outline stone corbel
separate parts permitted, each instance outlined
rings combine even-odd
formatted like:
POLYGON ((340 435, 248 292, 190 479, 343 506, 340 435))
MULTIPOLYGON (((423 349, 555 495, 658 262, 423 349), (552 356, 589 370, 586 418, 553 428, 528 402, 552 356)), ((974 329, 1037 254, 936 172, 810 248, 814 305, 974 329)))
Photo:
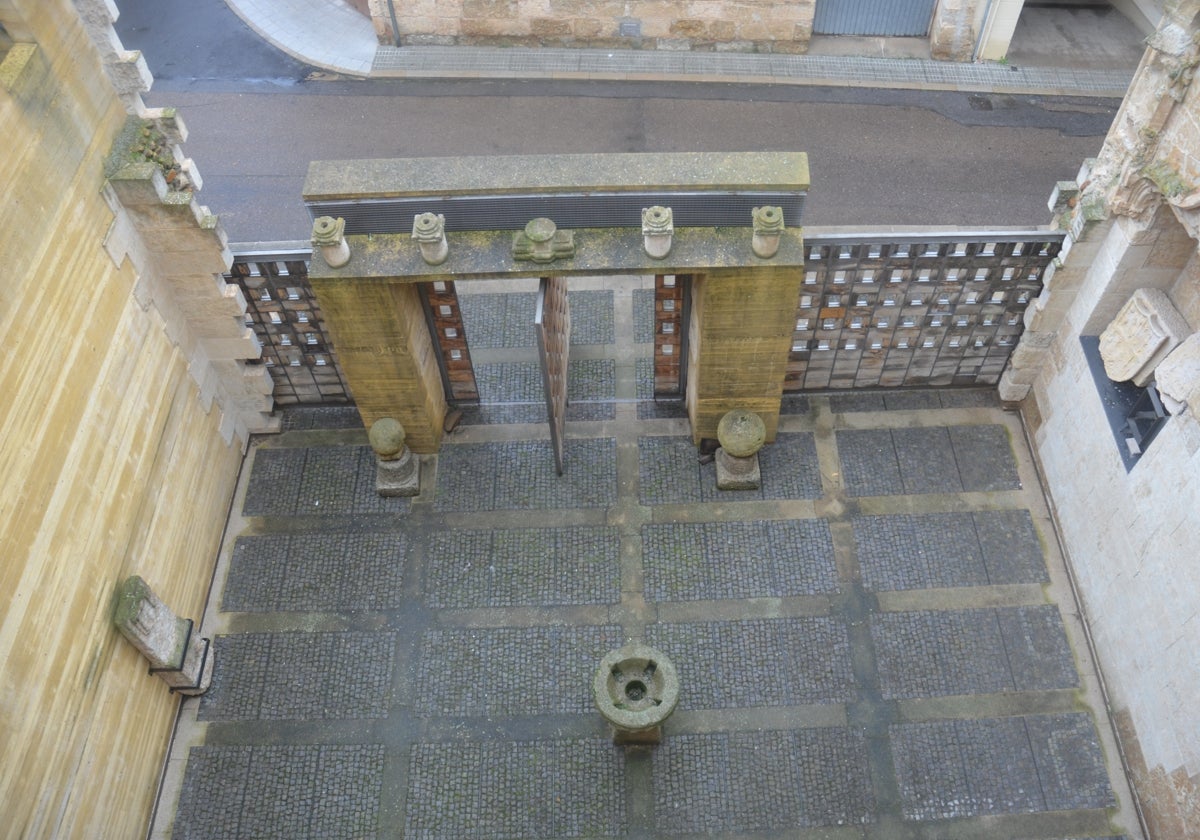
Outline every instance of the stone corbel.
POLYGON ((1197 411, 1200 406, 1200 333, 1193 333, 1168 354, 1164 360, 1154 369, 1155 384, 1165 406, 1172 415, 1178 415, 1186 411, 1190 412, 1195 419, 1200 419, 1200 415, 1197 411))

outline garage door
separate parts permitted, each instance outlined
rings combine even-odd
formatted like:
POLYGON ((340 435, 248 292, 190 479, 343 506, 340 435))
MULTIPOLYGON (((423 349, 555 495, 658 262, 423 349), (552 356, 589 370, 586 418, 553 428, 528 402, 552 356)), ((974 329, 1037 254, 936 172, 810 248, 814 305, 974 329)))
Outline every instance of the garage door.
POLYGON ((927 36, 935 0, 818 0, 814 20, 814 34, 831 35, 900 36, 927 36))

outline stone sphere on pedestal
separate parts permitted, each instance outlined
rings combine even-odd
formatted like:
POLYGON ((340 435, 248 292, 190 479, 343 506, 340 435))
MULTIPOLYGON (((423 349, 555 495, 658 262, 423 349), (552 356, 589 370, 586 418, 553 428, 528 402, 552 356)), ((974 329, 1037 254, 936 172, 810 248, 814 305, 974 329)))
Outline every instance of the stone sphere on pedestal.
POLYGON ((403 425, 393 418, 387 417, 376 420, 371 426, 368 433, 369 443, 378 457, 384 460, 393 460, 401 456, 405 449, 406 434, 403 425))
POLYGON ((758 414, 742 409, 735 409, 726 413, 719 421, 717 431, 718 441, 727 454, 736 457, 748 457, 757 453, 765 443, 765 426, 758 414))

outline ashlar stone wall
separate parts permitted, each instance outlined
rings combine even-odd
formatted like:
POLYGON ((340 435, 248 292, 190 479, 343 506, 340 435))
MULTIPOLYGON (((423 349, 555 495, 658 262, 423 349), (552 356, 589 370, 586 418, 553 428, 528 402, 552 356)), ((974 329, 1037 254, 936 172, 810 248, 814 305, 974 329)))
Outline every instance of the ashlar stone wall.
POLYGON ((140 574, 179 615, 200 618, 247 434, 266 427, 270 384, 263 369, 245 364, 258 350, 244 332, 241 297, 219 280, 228 257, 219 225, 194 199, 199 175, 176 151, 183 127, 171 112, 146 109, 139 98, 150 79, 139 53, 124 51, 112 28, 113 5, 103 0, 0 0, 0 22, 14 42, 0 58, 0 193, 0 334, 4 335, 0 364, 0 512, 0 798, 4 837, 145 837, 179 699, 147 671, 147 663, 112 627, 115 585, 132 574, 140 574), (163 136, 171 166, 108 158, 131 121, 163 136))
POLYGON ((1027 330, 1001 383, 1001 397, 1019 402, 1041 464, 1113 706, 1133 780, 1152 838, 1192 838, 1200 821, 1200 713, 1192 699, 1200 694, 1200 568, 1195 561, 1200 529, 1200 398, 1173 415, 1131 469, 1126 471, 1079 339, 1101 333, 1137 288, 1161 289, 1195 334, 1200 330, 1200 88, 1191 81, 1200 57, 1196 42, 1200 2, 1171 2, 1098 158, 1085 164, 1076 181, 1059 184, 1051 204, 1070 236, 1042 296, 1026 313, 1027 330))
POLYGON ((382 43, 393 43, 393 13, 401 45, 490 45, 563 46, 654 49, 722 49, 793 53, 806 51, 811 32, 816 0, 777 3, 766 0, 647 0, 455 0, 417 0, 403 3, 386 0, 370 0, 372 20, 382 43))

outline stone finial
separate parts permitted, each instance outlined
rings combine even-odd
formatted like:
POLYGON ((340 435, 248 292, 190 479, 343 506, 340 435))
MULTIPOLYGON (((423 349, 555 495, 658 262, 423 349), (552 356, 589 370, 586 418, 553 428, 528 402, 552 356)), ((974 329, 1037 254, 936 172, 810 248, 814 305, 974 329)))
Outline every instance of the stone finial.
POLYGON ((647 255, 654 259, 662 259, 666 257, 672 246, 673 232, 673 212, 671 208, 657 205, 642 209, 642 228, 644 249, 647 255))
POLYGON ((722 416, 718 423, 717 438, 723 449, 729 454, 736 457, 748 457, 757 453, 765 443, 765 425, 758 414, 742 409, 734 409, 722 416))
POLYGON ((377 476, 376 489, 380 496, 390 497, 418 495, 420 490, 419 479, 419 461, 406 445, 406 434, 402 424, 393 418, 385 417, 374 421, 368 432, 368 440, 376 456, 377 476))
POLYGON ((1137 387, 1146 387, 1154 375, 1155 367, 1192 332, 1186 321, 1178 312, 1162 290, 1151 288, 1136 289, 1127 302, 1100 335, 1099 348, 1107 376, 1114 381, 1132 380, 1137 387))
POLYGON ((113 620, 117 629, 150 662, 150 672, 157 675, 170 686, 171 691, 194 696, 204 693, 211 684, 213 657, 208 640, 195 635, 192 620, 179 618, 159 599, 140 576, 131 576, 118 586, 113 620))
POLYGON ((385 417, 377 420, 372 424, 368 432, 369 442, 377 456, 383 460, 396 460, 402 455, 406 448, 406 433, 402 424, 393 418, 385 417))
POLYGON ((322 256, 330 268, 339 268, 347 264, 351 257, 350 249, 344 237, 345 222, 343 218, 335 218, 327 216, 322 216, 314 220, 311 237, 311 241, 314 246, 320 249, 322 256))
POLYGON ((755 255, 765 260, 774 257, 778 249, 781 235, 785 229, 784 217, 782 207, 776 206, 754 207, 752 211, 753 226, 752 249, 755 255))
POLYGON ((551 219, 543 217, 532 219, 526 226, 524 230, 515 234, 513 244, 513 257, 517 260, 527 260, 539 263, 545 263, 564 258, 573 258, 575 254, 574 231, 560 231, 551 219))
POLYGON ((415 215, 411 238, 417 241, 422 258, 428 265, 440 265, 448 258, 448 244, 445 234, 445 215, 427 212, 415 215))

